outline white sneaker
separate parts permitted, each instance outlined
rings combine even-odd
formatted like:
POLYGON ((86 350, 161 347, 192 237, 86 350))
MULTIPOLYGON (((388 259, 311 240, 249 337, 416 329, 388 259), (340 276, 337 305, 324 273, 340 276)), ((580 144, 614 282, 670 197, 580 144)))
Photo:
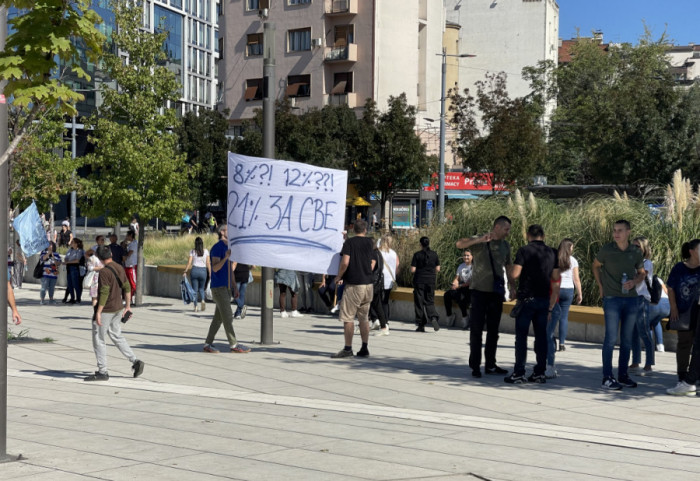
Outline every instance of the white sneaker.
POLYGON ((667 394, 671 395, 686 396, 692 396, 696 395, 696 386, 688 384, 684 381, 679 381, 674 388, 670 388, 666 390, 667 394))
POLYGON ((339 305, 337 304, 329 311, 334 314, 338 312, 339 308, 339 305))
POLYGON ((556 370, 553 365, 547 365, 545 373, 545 377, 548 379, 552 379, 557 378, 558 374, 556 370))
POLYGON ((380 321, 377 319, 378 320, 371 321, 370 324, 370 330, 379 330, 381 327, 380 321))
POLYGON ((388 336, 389 334, 389 328, 387 325, 385 328, 381 328, 374 333, 375 336, 388 336))
POLYGON ((299 317, 303 317, 303 315, 297 310, 293 310, 291 314, 291 317, 297 318, 299 317))
POLYGON ((657 344, 656 349, 659 352, 665 352, 664 344, 657 344))
POLYGON ((283 318, 287 318, 289 317, 289 313, 288 315, 287 311, 282 311, 281 313, 281 317, 283 318))

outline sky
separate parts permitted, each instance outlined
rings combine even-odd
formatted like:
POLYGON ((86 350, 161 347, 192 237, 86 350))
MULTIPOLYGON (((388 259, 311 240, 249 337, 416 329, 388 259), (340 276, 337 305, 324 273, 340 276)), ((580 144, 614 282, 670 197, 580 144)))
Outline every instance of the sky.
POLYGON ((604 42, 626 42, 637 44, 639 39, 644 33, 644 21, 651 30, 653 39, 657 40, 665 30, 669 41, 676 45, 686 45, 690 43, 700 44, 700 30, 698 19, 700 0, 556 0, 559 6, 560 23, 559 37, 564 39, 576 38, 576 27, 580 29, 580 36, 590 36, 592 30, 602 30, 604 42))

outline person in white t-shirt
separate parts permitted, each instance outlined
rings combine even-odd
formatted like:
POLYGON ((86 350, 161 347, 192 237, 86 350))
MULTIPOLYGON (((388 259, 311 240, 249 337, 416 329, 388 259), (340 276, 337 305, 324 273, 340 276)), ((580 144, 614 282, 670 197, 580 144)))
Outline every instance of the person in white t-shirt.
POLYGON ((192 268, 190 275, 191 283, 195 293, 194 311, 197 312, 198 308, 197 298, 197 292, 201 300, 199 306, 200 311, 205 311, 206 307, 205 299, 205 291, 207 279, 211 277, 211 268, 209 252, 204 246, 202 238, 198 236, 195 240, 194 249, 190 251, 188 262, 183 275, 186 276, 189 269, 192 268))
POLYGON ((644 259, 644 269, 646 273, 646 279, 636 285, 637 294, 640 298, 640 310, 634 330, 632 344, 632 363, 629 367, 630 373, 634 373, 642 376, 650 375, 653 369, 652 367, 655 363, 655 349, 653 339, 650 329, 650 325, 649 308, 651 304, 651 296, 648 287, 653 281, 654 267, 651 259, 651 252, 648 239, 642 236, 633 239, 632 243, 641 249, 644 259), (640 368, 641 358, 641 348, 640 341, 644 343, 645 349, 645 364, 643 370, 640 368))
POLYGON ((582 291, 579 273, 579 263, 573 255, 574 241, 568 238, 561 240, 558 250, 558 263, 560 271, 560 290, 558 302, 551 311, 551 319, 548 324, 547 333, 548 344, 547 367, 545 374, 546 378, 555 378, 557 375, 554 365, 556 345, 554 332, 559 324, 559 350, 563 351, 567 348, 565 343, 568 325, 568 313, 572 303, 581 304, 582 300, 582 291))
MULTIPOLYGON (((383 263, 383 274, 384 288, 381 293, 381 306, 384 311, 385 317, 388 320, 390 315, 389 302, 392 289, 396 283, 396 277, 399 267, 399 258, 396 252, 392 249, 393 241, 393 237, 387 234, 382 236, 379 242, 379 253, 382 257, 383 263)), ((389 331, 388 322, 385 326, 381 326, 375 335, 388 335, 389 331)))

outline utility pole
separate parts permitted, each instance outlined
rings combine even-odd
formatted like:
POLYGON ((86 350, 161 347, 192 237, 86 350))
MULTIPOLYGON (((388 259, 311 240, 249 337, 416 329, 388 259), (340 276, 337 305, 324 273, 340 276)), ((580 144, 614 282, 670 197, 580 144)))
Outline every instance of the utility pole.
MULTIPOLYGON (((264 23, 263 42, 264 49, 263 70, 263 157, 273 159, 275 155, 275 95, 276 91, 275 84, 275 69, 276 65, 275 52, 275 34, 276 30, 275 23, 264 23)), ((273 316, 274 306, 273 302, 274 286, 274 268, 262 266, 261 291, 261 344, 273 344, 273 316)))
MULTIPOLYGON (((70 210, 70 218, 71 230, 75 233, 77 228, 76 221, 76 205, 77 199, 76 190, 71 190, 70 201, 71 205, 70 210)), ((77 149, 76 132, 76 117, 74 114, 72 117, 71 134, 72 132, 71 141, 71 159, 75 161, 77 149)), ((73 178, 75 178, 75 172, 73 172, 73 178)))

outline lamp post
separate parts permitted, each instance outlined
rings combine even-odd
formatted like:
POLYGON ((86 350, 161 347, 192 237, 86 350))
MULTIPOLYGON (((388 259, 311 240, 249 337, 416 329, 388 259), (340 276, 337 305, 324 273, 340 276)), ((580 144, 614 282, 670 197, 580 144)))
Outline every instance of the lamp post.
POLYGON ((440 223, 444 222, 445 190, 445 118, 446 82, 446 61, 447 57, 454 57, 461 58, 476 57, 476 55, 470 54, 447 54, 444 47, 441 54, 442 58, 441 100, 440 127, 440 145, 439 168, 439 185, 438 208, 438 220, 440 223))

